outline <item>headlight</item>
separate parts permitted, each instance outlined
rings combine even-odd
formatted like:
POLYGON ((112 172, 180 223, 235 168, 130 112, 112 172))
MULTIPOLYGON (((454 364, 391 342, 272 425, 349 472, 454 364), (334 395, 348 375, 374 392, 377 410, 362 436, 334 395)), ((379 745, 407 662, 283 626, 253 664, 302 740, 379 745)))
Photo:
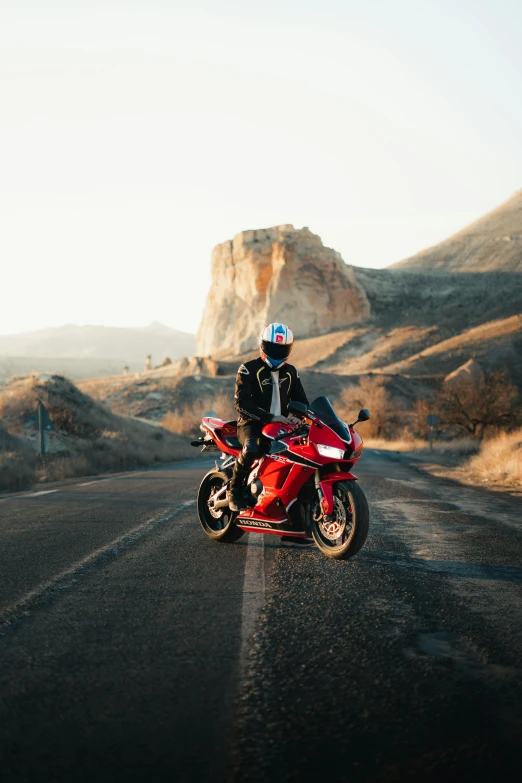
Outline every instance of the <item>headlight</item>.
POLYGON ((319 453, 323 456, 341 460, 344 456, 344 450, 321 444, 316 444, 316 447, 319 453))

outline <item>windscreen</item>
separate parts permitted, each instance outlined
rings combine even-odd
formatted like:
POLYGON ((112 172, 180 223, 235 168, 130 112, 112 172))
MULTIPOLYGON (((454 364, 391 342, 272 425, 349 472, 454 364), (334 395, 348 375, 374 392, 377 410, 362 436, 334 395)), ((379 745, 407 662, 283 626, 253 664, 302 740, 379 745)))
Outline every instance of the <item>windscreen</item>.
POLYGON ((309 409, 337 434, 343 440, 347 442, 351 442, 351 436, 347 426, 337 415, 327 397, 322 396, 317 398, 310 404, 309 409))

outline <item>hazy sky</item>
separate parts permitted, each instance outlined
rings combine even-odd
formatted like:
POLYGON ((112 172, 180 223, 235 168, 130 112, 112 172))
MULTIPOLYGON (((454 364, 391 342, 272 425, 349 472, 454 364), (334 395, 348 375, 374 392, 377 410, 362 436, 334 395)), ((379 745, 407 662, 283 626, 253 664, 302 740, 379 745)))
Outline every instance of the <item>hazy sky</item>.
POLYGON ((155 319, 182 330, 196 331, 210 280, 211 248, 242 230, 286 223, 309 227, 349 263, 381 268, 448 236, 522 187, 521 4, 518 0, 239 0, 190 0, 81 1, 0 0, 0 256, 2 288, 0 334, 74 322, 141 326, 155 319))

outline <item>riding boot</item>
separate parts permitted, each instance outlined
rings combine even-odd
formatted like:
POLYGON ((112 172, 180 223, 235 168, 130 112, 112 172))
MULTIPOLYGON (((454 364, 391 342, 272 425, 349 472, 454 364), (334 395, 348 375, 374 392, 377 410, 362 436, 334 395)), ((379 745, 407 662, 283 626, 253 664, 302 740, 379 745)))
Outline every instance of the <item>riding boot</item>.
POLYGON ((231 511, 240 511, 248 508, 250 504, 246 496, 246 483, 251 466, 246 466, 237 459, 234 465, 232 477, 230 481, 229 488, 227 492, 227 498, 229 502, 229 507, 231 511))

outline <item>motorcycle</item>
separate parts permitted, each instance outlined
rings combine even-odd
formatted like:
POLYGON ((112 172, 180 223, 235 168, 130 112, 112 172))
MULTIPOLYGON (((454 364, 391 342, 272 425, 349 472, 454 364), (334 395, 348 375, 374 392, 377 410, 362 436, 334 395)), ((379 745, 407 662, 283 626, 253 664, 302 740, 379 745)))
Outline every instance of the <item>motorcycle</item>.
POLYGON ((328 399, 324 396, 316 399, 308 406, 296 401, 289 402, 289 413, 300 420, 298 424, 267 423, 261 432, 269 444, 268 452, 254 463, 247 480, 247 489, 251 502, 249 508, 233 513, 229 508, 226 494, 235 461, 241 450, 235 421, 225 421, 210 413, 204 416, 200 428, 203 435, 191 445, 202 446, 204 451, 221 451, 221 465, 217 464, 204 476, 199 489, 197 503, 199 518, 204 531, 213 541, 236 542, 246 531, 301 539, 311 538, 324 555, 336 559, 347 559, 355 555, 365 543, 369 527, 369 509, 364 493, 351 470, 363 452, 363 440, 353 427, 371 417, 367 408, 360 411, 356 422, 348 425, 338 417, 328 399))

